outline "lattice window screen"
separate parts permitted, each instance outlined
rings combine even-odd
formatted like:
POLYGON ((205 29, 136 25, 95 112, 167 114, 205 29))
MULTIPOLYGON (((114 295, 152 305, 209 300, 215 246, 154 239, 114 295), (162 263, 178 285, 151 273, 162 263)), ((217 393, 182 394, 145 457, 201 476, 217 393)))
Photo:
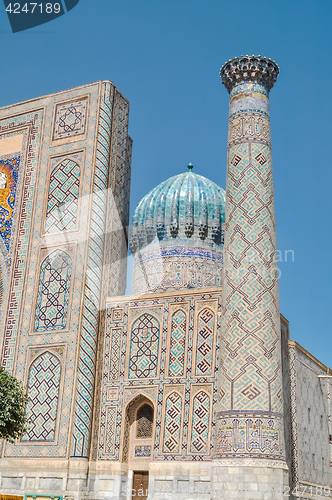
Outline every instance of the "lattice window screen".
POLYGON ((144 405, 138 410, 137 415, 137 431, 136 438, 145 438, 152 437, 153 414, 153 408, 148 405, 144 405))

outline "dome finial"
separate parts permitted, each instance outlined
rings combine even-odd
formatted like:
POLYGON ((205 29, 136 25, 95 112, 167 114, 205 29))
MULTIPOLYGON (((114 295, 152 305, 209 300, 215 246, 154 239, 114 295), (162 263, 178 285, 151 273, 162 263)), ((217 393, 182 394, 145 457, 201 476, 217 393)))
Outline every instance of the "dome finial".
POLYGON ((189 163, 187 167, 189 171, 192 171, 193 168, 193 164, 191 163, 189 163))

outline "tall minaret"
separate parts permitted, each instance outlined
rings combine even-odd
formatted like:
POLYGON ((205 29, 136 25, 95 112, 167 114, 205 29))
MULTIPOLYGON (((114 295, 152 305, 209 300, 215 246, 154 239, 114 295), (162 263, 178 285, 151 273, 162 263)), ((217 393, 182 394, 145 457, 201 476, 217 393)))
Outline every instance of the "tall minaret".
MULTIPOLYGON (((225 485, 238 483, 239 487, 264 489, 269 486, 273 498, 281 498, 275 491, 289 483, 284 449, 283 428, 283 411, 278 273, 276 258, 276 237, 269 110, 269 93, 277 78, 279 71, 277 64, 271 60, 260 56, 246 56, 232 59, 223 66, 220 73, 223 83, 230 94, 228 148, 228 163, 226 193, 226 209, 222 300, 223 304, 223 325, 221 343, 215 449, 214 487, 225 489, 225 485)), ((258 498, 254 494, 248 498, 258 498)))

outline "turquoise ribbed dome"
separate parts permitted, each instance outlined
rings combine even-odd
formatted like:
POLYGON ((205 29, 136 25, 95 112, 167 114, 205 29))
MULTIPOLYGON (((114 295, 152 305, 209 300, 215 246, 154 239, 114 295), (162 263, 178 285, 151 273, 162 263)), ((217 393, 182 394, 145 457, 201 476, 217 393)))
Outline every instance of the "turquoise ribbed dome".
MULTIPOLYGON (((190 171, 174 176, 163 182, 151 191, 141 200, 134 213, 131 225, 130 238, 130 250, 132 254, 149 244, 157 237, 160 242, 164 242, 169 246, 173 240, 174 244, 189 243, 194 246, 196 240, 198 244, 203 244, 219 249, 223 242, 223 226, 225 214, 225 191, 213 182, 202 176, 190 171)), ((187 167, 192 169, 192 164, 187 167)))

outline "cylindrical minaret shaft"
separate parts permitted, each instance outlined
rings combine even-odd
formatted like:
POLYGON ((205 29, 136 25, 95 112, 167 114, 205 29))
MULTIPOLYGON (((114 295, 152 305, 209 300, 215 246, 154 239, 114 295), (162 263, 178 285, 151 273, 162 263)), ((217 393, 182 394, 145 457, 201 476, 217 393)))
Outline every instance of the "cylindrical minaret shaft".
POLYGON ((278 274, 276 259, 276 238, 269 111, 269 92, 276 80, 279 70, 278 66, 269 59, 258 56, 234 58, 221 68, 221 78, 230 94, 227 179, 223 285, 222 295, 223 303, 223 330, 221 343, 215 459, 259 459, 260 463, 264 460, 284 462, 282 377, 278 274))

